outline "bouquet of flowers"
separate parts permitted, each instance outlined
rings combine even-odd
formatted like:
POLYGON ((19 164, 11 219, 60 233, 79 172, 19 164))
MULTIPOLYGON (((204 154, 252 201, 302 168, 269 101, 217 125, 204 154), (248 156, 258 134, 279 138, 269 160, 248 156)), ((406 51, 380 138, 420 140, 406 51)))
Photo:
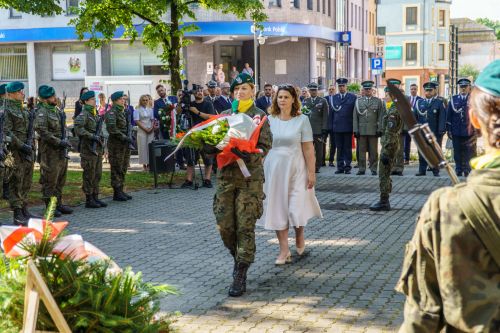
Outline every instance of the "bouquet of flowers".
POLYGON ((175 134, 176 128, 176 112, 174 104, 168 103, 165 108, 161 108, 158 110, 159 122, 158 126, 162 137, 164 138, 169 137, 174 137, 176 133, 175 134))
POLYGON ((261 119, 257 116, 253 118, 243 113, 229 115, 217 115, 193 127, 186 133, 178 133, 177 137, 178 143, 175 151, 166 157, 165 161, 172 157, 183 146, 196 149, 202 149, 214 151, 219 151, 217 158, 218 167, 222 168, 236 161, 245 177, 251 176, 243 160, 232 152, 233 147, 249 153, 261 153, 262 151, 256 147, 262 125, 264 124, 267 118, 261 119))

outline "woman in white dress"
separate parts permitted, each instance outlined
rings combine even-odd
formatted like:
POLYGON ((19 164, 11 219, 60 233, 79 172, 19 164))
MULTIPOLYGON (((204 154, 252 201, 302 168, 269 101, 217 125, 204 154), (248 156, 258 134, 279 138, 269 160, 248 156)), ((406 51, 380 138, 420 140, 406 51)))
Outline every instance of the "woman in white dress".
POLYGON ((264 164, 264 172, 265 176, 264 191, 266 198, 264 202, 264 213, 257 224, 269 230, 275 230, 279 241, 280 251, 275 263, 279 265, 291 262, 291 255, 288 244, 288 231, 291 226, 295 229, 297 255, 302 255, 305 249, 304 228, 310 218, 317 217, 322 217, 320 207, 315 195, 314 186, 316 182, 315 167, 315 158, 312 129, 308 117, 300 113, 301 105, 296 91, 292 85, 283 85, 279 87, 271 106, 269 119, 273 138, 272 148, 266 158, 264 164))
POLYGON ((149 152, 148 147, 149 143, 153 141, 154 137, 153 123, 154 117, 153 112, 153 108, 150 107, 150 98, 146 95, 142 95, 139 101, 139 105, 134 111, 134 120, 138 128, 137 136, 138 158, 139 163, 143 165, 144 171, 148 171, 149 165, 149 152))

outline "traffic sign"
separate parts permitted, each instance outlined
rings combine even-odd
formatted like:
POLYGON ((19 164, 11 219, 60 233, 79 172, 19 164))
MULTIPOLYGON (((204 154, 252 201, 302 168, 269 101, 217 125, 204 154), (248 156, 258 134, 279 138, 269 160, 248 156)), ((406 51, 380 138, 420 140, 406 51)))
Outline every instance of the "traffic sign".
POLYGON ((371 73, 373 75, 381 75, 383 71, 381 69, 379 70, 372 70, 371 73))
POLYGON ((371 58, 371 70, 382 70, 383 68, 383 59, 381 58, 371 58))

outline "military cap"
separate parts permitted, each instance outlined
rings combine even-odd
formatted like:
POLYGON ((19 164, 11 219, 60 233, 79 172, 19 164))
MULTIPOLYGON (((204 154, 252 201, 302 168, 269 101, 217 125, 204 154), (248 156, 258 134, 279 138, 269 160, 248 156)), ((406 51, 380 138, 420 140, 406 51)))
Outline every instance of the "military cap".
POLYGON ((496 60, 487 65, 483 70, 478 77, 475 82, 475 86, 487 93, 500 98, 500 60, 496 60))
POLYGON ((47 85, 43 85, 39 87, 38 92, 39 97, 44 99, 49 98, 55 95, 55 89, 52 87, 47 85))
POLYGON ((220 87, 221 89, 226 88, 230 88, 230 84, 228 82, 224 82, 220 84, 220 87))
POLYGON ((337 84, 340 85, 346 85, 348 83, 348 79, 346 78, 338 78, 336 81, 337 84))
POLYGON ((310 90, 318 90, 318 84, 314 82, 312 82, 308 84, 307 87, 310 90))
POLYGON ((95 97, 95 92, 91 90, 88 91, 82 94, 80 98, 82 101, 86 101, 90 99, 95 97))
POLYGON ((369 80, 367 81, 363 81, 361 84, 361 86, 365 89, 371 89, 373 87, 374 83, 374 82, 369 80))
POLYGON ((206 84, 208 88, 215 88, 217 87, 217 83, 215 81, 211 80, 206 84))
POLYGON ((384 92, 389 92, 389 88, 387 87, 385 87, 384 90, 384 92))
POLYGON ((427 82, 423 84, 423 88, 426 90, 436 89, 438 85, 434 82, 427 82))
POLYGON ((458 80, 457 83, 460 86, 467 86, 471 85, 471 81, 469 79, 465 78, 462 78, 458 80))
POLYGON ((233 92, 235 87, 237 86, 245 83, 254 84, 254 80, 253 79, 249 74, 245 73, 240 73, 235 79, 231 85, 230 90, 232 92, 233 92))
POLYGON ((6 93, 6 88, 7 84, 1 84, 0 87, 0 95, 2 95, 6 93))
POLYGON ((115 101, 124 96, 124 92, 122 91, 117 91, 112 94, 111 95, 110 97, 112 101, 115 101))
POLYGON ((6 87, 6 91, 9 93, 14 93, 24 89, 24 85, 23 83, 18 81, 16 81, 8 83, 6 87))
POLYGON ((388 79, 386 80, 388 84, 391 83, 389 84, 397 85, 401 85, 401 80, 392 78, 390 79, 388 79))

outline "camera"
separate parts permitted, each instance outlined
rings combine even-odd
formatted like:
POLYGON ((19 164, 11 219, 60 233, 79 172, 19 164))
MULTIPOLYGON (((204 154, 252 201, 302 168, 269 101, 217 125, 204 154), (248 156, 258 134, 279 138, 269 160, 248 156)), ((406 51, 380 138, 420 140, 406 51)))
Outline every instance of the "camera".
POLYGON ((183 84, 182 95, 181 100, 181 104, 183 113, 190 115, 189 109, 191 105, 192 96, 194 96, 194 95, 199 88, 200 86, 196 84, 192 83, 192 88, 190 91, 188 87, 189 83, 189 81, 184 79, 183 84))

